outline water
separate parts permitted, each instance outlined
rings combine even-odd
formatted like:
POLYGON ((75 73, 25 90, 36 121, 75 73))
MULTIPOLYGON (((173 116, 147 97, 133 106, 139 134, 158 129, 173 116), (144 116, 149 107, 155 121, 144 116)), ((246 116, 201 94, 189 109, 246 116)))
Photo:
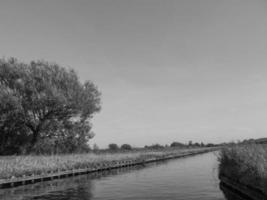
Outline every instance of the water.
POLYGON ((186 158, 171 160, 164 162, 143 166, 113 170, 108 172, 85 175, 69 178, 13 188, 0 191, 0 199, 7 200, 77 200, 159 200, 163 199, 176 200, 225 200, 224 195, 219 186, 219 181, 217 177, 217 170, 218 162, 213 152, 186 158))

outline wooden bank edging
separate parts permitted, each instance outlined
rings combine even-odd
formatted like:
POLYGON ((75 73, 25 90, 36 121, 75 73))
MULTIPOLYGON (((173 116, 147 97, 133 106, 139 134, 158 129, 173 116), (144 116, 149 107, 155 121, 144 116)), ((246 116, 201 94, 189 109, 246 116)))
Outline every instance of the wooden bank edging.
POLYGON ((234 181, 227 177, 223 175, 221 175, 220 178, 221 184, 226 187, 235 192, 243 196, 252 200, 267 200, 267 196, 261 190, 257 188, 253 188, 252 186, 248 186, 234 181))
POLYGON ((38 175, 9 179, 0 181, 0 189, 14 187, 22 185, 33 184, 39 182, 47 181, 57 179, 85 174, 104 171, 114 169, 127 167, 139 165, 143 165, 149 163, 167 160, 171 159, 180 158, 196 155, 213 151, 215 150, 203 150, 205 151, 194 152, 178 155, 173 155, 165 156, 158 158, 152 158, 141 160, 125 160, 108 163, 103 166, 90 168, 80 169, 76 169, 64 171, 60 171, 56 173, 54 173, 43 175, 38 175))

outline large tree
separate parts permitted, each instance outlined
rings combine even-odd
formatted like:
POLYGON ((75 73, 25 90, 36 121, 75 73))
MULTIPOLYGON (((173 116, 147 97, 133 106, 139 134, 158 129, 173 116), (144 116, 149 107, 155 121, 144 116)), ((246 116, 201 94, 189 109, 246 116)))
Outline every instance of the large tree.
POLYGON ((25 138, 25 142, 28 146, 28 150, 31 150, 38 141, 43 138, 60 138, 67 139, 71 134, 73 138, 79 138, 85 142, 92 136, 90 132, 91 128, 89 121, 94 113, 100 111, 100 93, 96 87, 92 82, 88 81, 84 83, 80 82, 77 75, 74 70, 61 67, 59 65, 42 61, 32 62, 29 64, 22 63, 13 58, 11 59, 0 59, 0 135, 2 146, 5 146, 7 141, 11 141, 18 136, 25 138))

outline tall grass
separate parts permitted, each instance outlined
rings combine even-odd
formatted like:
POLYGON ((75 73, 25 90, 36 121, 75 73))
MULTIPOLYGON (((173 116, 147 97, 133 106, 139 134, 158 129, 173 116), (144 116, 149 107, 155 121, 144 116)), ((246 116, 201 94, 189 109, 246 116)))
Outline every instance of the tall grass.
POLYGON ((219 155, 219 176, 225 176, 233 180, 252 187, 259 189, 267 195, 267 145, 251 144, 245 145, 238 145, 222 149, 219 155))
POLYGON ((194 149, 174 149, 176 148, 162 151, 132 151, 124 153, 106 153, 96 154, 92 153, 86 154, 77 154, 61 155, 39 156, 16 156, 0 157, 0 182, 2 178, 3 179, 15 178, 19 177, 39 175, 58 172, 67 170, 87 168, 92 168, 114 162, 125 160, 133 160, 142 159, 155 158, 166 155, 173 155, 186 154, 192 152, 199 151, 203 151, 208 148, 194 149))

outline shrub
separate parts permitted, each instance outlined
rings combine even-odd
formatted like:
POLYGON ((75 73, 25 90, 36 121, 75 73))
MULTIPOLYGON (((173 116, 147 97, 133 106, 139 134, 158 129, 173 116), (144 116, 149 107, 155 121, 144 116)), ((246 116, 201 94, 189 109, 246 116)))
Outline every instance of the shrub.
POLYGON ((114 151, 120 150, 119 149, 119 148, 117 144, 113 143, 111 144, 109 144, 109 150, 114 151))
POLYGON ((131 145, 127 144, 123 144, 122 146, 121 144, 121 149, 124 150, 132 150, 132 149, 131 145))
POLYGON ((184 147, 185 145, 179 142, 175 142, 171 143, 170 147, 184 147))
POLYGON ((150 146, 147 146, 146 144, 145 148, 151 149, 155 149, 155 150, 159 149, 163 149, 165 147, 159 144, 154 144, 150 146))
POLYGON ((219 162, 219 176, 225 176, 230 178, 234 181, 237 181, 250 186, 255 187, 260 189, 267 194, 266 188, 267 188, 267 145, 246 144, 248 145, 236 145, 222 149, 220 153, 218 158, 219 162))

